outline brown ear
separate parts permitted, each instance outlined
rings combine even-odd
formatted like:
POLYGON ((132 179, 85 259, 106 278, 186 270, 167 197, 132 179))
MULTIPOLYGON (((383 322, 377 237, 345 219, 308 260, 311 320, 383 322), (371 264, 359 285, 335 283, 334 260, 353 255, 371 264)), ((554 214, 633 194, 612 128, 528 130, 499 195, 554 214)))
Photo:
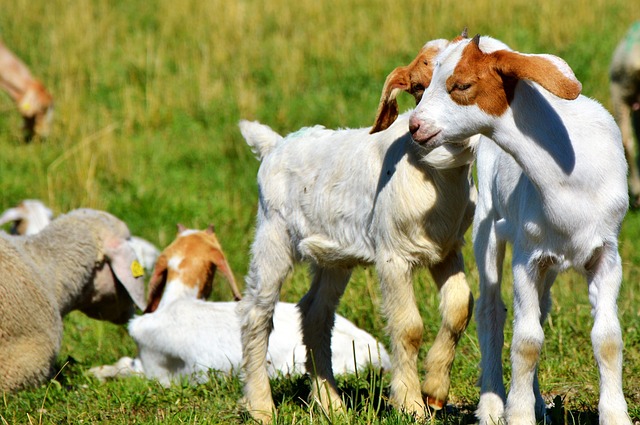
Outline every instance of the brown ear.
POLYGON ((235 300, 237 301, 243 299, 238 288, 235 280, 234 275, 228 263, 224 254, 221 249, 212 248, 211 257, 212 264, 219 269, 226 278, 232 291, 235 300))
POLYGON ((370 132, 372 134, 387 129, 397 119, 398 113, 398 104, 396 98, 400 90, 409 91, 411 83, 409 69, 406 65, 394 69, 386 78, 374 124, 370 132))
POLYGON ((162 253, 158 258, 151 278, 149 282, 149 292, 147 306, 143 313, 151 313, 156 310, 159 304, 166 284, 167 276, 167 257, 162 253))
POLYGON ((560 58, 552 55, 543 54, 543 55, 524 54, 503 50, 492 53, 495 57, 498 70, 501 74, 519 79, 534 81, 548 91, 563 99, 570 100, 576 99, 580 94, 582 86, 567 63, 560 58))

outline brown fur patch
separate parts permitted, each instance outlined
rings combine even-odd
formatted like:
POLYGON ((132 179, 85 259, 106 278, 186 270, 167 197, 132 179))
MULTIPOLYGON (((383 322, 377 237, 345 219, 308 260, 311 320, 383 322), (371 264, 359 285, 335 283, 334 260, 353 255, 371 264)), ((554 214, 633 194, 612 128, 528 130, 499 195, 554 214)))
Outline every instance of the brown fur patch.
POLYGON ((211 293, 213 280, 217 267, 223 273, 229 282, 235 299, 240 299, 241 297, 236 285, 234 277, 223 252, 220 244, 212 229, 177 237, 170 245, 165 248, 158 259, 151 279, 149 283, 149 299, 146 313, 153 312, 158 306, 167 281, 178 279, 186 286, 198 289, 198 299, 206 299, 211 293), (172 258, 182 258, 177 268, 169 267, 172 258))
POLYGON ((414 97, 417 105, 421 99, 425 89, 430 85, 434 66, 434 59, 440 51, 439 47, 429 46, 421 49, 416 58, 408 65, 395 68, 387 77, 383 89, 375 121, 371 132, 372 134, 383 130, 387 128, 397 119, 398 113, 398 105, 396 100, 397 94, 401 91, 409 92, 414 97))
POLYGON ((513 98, 516 83, 520 80, 530 80, 539 84, 544 88, 559 97, 569 100, 577 98, 581 90, 581 85, 577 80, 569 78, 560 71, 550 60, 539 56, 523 55, 519 53, 503 50, 487 54, 483 53, 475 42, 471 42, 465 47, 453 73, 446 81, 446 88, 454 102, 466 106, 474 104, 487 113, 494 116, 500 116, 506 111, 513 98))

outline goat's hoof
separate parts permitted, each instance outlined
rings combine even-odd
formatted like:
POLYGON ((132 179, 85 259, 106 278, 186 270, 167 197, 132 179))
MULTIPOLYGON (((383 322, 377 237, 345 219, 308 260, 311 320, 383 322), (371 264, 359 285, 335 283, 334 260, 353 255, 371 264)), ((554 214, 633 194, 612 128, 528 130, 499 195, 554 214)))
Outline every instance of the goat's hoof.
POLYGON ((427 405, 434 410, 440 410, 444 409, 444 400, 439 400, 435 397, 427 396, 427 405))
POLYGON ((445 404, 445 400, 440 400, 430 396, 426 397, 427 404, 431 409, 436 410, 441 410, 444 408, 445 404))

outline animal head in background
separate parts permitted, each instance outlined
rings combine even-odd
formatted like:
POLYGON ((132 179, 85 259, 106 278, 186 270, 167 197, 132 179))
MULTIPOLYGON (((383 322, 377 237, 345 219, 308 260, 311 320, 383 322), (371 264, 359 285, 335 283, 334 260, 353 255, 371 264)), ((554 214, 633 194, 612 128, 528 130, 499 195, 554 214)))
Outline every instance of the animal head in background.
POLYGON ((10 232, 11 234, 26 235, 32 235, 39 232, 50 223, 53 218, 53 212, 39 200, 28 199, 22 201, 16 206, 5 211, 0 215, 0 225, 13 222, 10 232))
POLYGON ((212 226, 203 231, 188 229, 178 223, 178 234, 176 239, 162 251, 156 263, 154 271, 149 283, 149 294, 147 306, 145 313, 150 313, 156 310, 162 302, 169 302, 176 298, 187 297, 206 299, 211 292, 216 269, 220 269, 227 279, 236 300, 242 299, 234 277, 212 226))
MULTIPOLYGON (((436 57, 442 50, 449 45, 450 41, 443 39, 438 39, 427 42, 422 48, 415 59, 408 65, 395 68, 387 77, 384 84, 374 124, 370 132, 372 134, 386 129, 398 118, 398 104, 396 99, 398 95, 402 90, 414 96, 416 105, 419 103, 426 88, 430 85, 436 57)), ((460 36, 456 37, 452 42, 467 37, 466 27, 460 36)))
POLYGON ((146 307, 144 292, 144 282, 142 269, 138 262, 135 252, 129 243, 130 233, 126 224, 114 216, 103 211, 88 209, 78 209, 60 216, 33 238, 51 239, 51 234, 63 232, 67 234, 73 233, 74 239, 82 238, 84 244, 97 245, 97 256, 90 282, 85 283, 80 298, 67 306, 70 310, 77 309, 93 319, 105 320, 118 324, 125 324, 135 312, 135 306, 144 311, 146 307))

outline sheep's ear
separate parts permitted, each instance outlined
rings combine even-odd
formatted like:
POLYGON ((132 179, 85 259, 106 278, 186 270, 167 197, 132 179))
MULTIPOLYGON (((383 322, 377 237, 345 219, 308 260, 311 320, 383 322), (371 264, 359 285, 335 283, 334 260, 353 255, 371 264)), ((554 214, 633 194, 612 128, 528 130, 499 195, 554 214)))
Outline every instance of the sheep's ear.
POLYGON ((408 67, 404 66, 395 68, 387 77, 383 89, 374 124, 370 132, 372 134, 387 129, 398 118, 398 104, 396 98, 399 92, 403 91, 409 91, 411 85, 408 67))
POLYGON ((213 247, 211 251, 211 261, 214 266, 221 271, 226 278, 228 282, 233 294, 236 301, 243 299, 238 288, 232 271, 222 250, 217 248, 213 247))
POLYGON ((503 50, 492 53, 496 58, 496 64, 498 72, 506 76, 513 77, 518 79, 534 81, 548 91, 563 99, 570 100, 576 99, 580 94, 582 86, 576 77, 569 65, 563 60, 556 56, 545 54, 524 54, 503 50))
POLYGON ((143 279, 144 271, 138 260, 134 250, 127 240, 118 238, 111 238, 105 245, 105 252, 106 258, 114 274, 118 280, 125 288, 136 305, 142 310, 146 310, 146 305, 144 293, 144 283, 143 279))
POLYGON ((166 284, 167 276, 167 257, 162 253, 158 258, 152 275, 149 282, 149 294, 147 306, 143 313, 151 313, 156 310, 160 302, 166 284))
POLYGON ((11 208, 5 211, 4 211, 0 217, 0 225, 20 220, 24 218, 21 209, 17 208, 11 208))

